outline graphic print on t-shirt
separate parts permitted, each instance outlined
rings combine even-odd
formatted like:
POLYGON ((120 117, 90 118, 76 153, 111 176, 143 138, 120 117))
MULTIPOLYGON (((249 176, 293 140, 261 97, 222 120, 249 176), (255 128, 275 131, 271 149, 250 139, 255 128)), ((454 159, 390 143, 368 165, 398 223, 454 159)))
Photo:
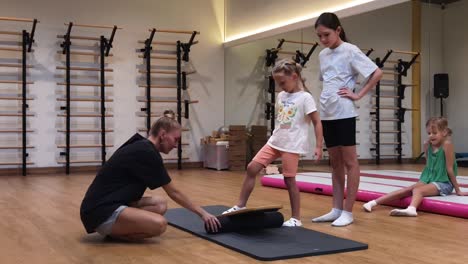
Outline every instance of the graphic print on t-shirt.
POLYGON ((278 106, 277 122, 278 122, 281 129, 288 129, 291 127, 293 119, 297 112, 297 107, 294 103, 294 102, 286 100, 281 100, 278 102, 279 108, 278 106))

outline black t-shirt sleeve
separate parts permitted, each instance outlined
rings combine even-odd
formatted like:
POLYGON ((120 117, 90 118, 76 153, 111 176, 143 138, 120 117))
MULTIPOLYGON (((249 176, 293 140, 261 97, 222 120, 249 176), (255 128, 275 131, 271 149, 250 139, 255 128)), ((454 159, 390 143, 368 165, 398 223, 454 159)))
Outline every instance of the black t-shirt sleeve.
POLYGON ((132 175, 134 175, 142 181, 143 181, 148 188, 153 189, 163 186, 169 183, 171 180, 164 166, 162 158, 158 152, 151 150, 144 150, 134 155, 134 164, 131 169, 132 171, 132 175))

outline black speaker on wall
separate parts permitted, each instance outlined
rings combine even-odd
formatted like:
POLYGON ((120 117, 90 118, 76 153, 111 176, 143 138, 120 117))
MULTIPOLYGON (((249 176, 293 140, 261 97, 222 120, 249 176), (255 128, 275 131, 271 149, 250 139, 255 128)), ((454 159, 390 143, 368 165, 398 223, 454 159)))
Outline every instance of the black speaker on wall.
POLYGON ((449 79, 448 74, 444 73, 440 73, 438 74, 434 74, 434 97, 439 98, 447 98, 449 95, 449 79))

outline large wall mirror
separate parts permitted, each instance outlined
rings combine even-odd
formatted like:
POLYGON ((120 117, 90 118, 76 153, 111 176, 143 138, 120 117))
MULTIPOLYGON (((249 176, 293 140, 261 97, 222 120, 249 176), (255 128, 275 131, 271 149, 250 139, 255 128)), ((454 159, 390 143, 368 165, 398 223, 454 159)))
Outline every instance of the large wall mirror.
MULTIPOLYGON (((441 115, 448 117, 458 152, 468 151, 468 142, 463 136, 468 130, 468 122, 463 122, 463 104, 468 98, 468 90, 464 89, 468 77, 464 66, 468 53, 465 43, 464 25, 468 24, 466 14, 468 10, 468 0, 457 1, 420 1, 420 12, 414 12, 414 3, 410 1, 349 17, 341 18, 342 24, 351 43, 356 45, 374 61, 386 59, 383 65, 384 76, 378 93, 374 90, 356 103, 360 116, 357 122, 357 130, 358 152, 360 159, 375 159, 376 134, 379 135, 379 154, 381 159, 411 159, 419 155, 418 148, 413 149, 413 143, 420 149, 426 137, 425 122, 430 116, 441 115), (450 89, 450 97, 440 99, 435 97, 434 88, 444 97, 446 91, 450 89), (413 130, 419 126, 420 131, 418 139, 413 140, 413 130), (412 29, 416 19, 420 20, 420 31, 412 29), (413 117, 414 110, 421 114, 419 120, 413 117), (418 40, 420 44, 420 50, 414 50, 418 40), (415 94, 420 96, 420 100, 412 100, 415 94), (379 122, 377 122, 375 112, 379 110, 379 122), (446 87, 448 75, 450 87, 446 87), (441 113, 441 101, 444 109, 441 113), (401 154, 398 149, 401 142, 401 154)), ((314 44, 318 41, 314 27, 309 27, 235 46, 227 47, 225 51, 225 125, 237 124, 248 125, 264 125, 271 127, 268 105, 271 101, 271 95, 268 91, 270 70, 267 61, 282 39, 286 40, 277 53, 278 58, 289 57, 296 57, 298 51, 307 56, 314 44)), ((318 55, 323 48, 319 45, 310 56, 303 71, 307 87, 318 103, 322 87, 319 77, 319 64, 318 55)), ((358 83, 355 89, 360 88, 358 83)))

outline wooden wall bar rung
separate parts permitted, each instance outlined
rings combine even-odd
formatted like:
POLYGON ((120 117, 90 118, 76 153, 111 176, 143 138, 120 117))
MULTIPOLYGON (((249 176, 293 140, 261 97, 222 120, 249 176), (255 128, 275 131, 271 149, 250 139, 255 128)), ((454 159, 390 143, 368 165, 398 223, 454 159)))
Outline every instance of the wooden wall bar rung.
MULTIPOLYGON (((178 160, 178 158, 163 158, 163 160, 167 160, 172 161, 178 160)), ((184 160, 188 160, 190 159, 186 157, 184 157, 180 159, 184 160)))
MULTIPOLYGON (((87 145, 71 145, 68 147, 73 148, 99 148, 103 146, 100 144, 89 144, 87 145)), ((66 148, 66 145, 59 145, 56 147, 62 148, 66 148)), ((110 144, 106 144, 106 147, 112 147, 115 145, 110 144)))
MULTIPOLYGON (((17 95, 12 96, 8 95, 0 95, 0 100, 14 100, 21 101, 24 99, 21 96, 17 95)), ((34 98, 28 97, 27 96, 26 100, 34 100, 34 98)))
MULTIPOLYGON (((0 149, 23 149, 23 146, 0 146, 0 149)), ((34 146, 27 146, 25 147, 29 149, 34 148, 34 146)))
MULTIPOLYGON (((171 60, 177 60, 177 58, 176 57, 164 56, 149 56, 153 59, 171 60)), ((140 58, 144 58, 144 56, 142 55, 137 56, 140 58)))
MULTIPOLYGON (((150 85, 150 88, 168 89, 177 89, 177 86, 171 85, 150 85)), ((148 86, 146 85, 139 85, 140 88, 145 88, 148 86)))
MULTIPOLYGON (((383 84, 381 81, 380 85, 383 86, 389 86, 394 88, 397 84, 396 82, 388 83, 384 82, 383 84)), ((410 87, 408 86, 418 86, 418 84, 402 84, 402 85, 410 87)))
MULTIPOLYGON (((386 63, 390 63, 397 64, 400 62, 396 60, 387 60, 386 63)), ((413 63, 419 63, 419 61, 417 60, 413 63)))
MULTIPOLYGON (((100 41, 100 38, 99 37, 83 36, 79 36, 71 35, 70 38, 71 39, 83 40, 100 41)), ((64 35, 57 35, 57 38, 63 39, 64 37, 64 35)))
MULTIPOLYGON (((99 160, 70 160, 70 163, 78 164, 81 163, 100 163, 103 161, 99 160)), ((58 164, 66 164, 66 161, 62 160, 57 161, 58 164)))
MULTIPOLYGON (((71 129, 70 132, 73 133, 100 133, 103 131, 99 129, 71 129)), ((63 133, 66 133, 66 130, 64 129, 60 129, 56 131, 63 133)), ((107 128, 104 132, 108 133, 110 132, 114 132, 114 130, 107 130, 107 128)))
MULTIPOLYGON (((101 86, 101 84, 84 83, 70 83, 71 86, 101 86)), ((67 85, 66 83, 62 82, 58 82, 57 85, 61 85, 63 86, 67 85)), ((113 87, 113 84, 106 84, 103 86, 108 87, 113 87)))
POLYGON ((296 55, 296 52, 290 51, 285 51, 281 50, 277 52, 280 54, 285 54, 292 55, 296 55))
MULTIPOLYGON (((73 113, 69 115, 72 117, 101 117, 101 114, 87 113, 73 113)), ((105 114, 106 117, 113 117, 113 114, 105 114)), ((66 117, 66 114, 62 113, 64 114, 59 114, 58 116, 62 117, 66 117)))
MULTIPOLYGON (((378 144, 383 145, 399 145, 399 143, 397 142, 383 142, 383 143, 381 142, 378 144)), ((372 142, 373 145, 377 145, 377 144, 376 142, 372 142)))
MULTIPOLYGON (((284 42, 289 43, 303 44, 312 45, 316 45, 319 43, 315 42, 305 42, 301 41, 289 40, 284 40, 284 42)), ((277 41, 281 41, 280 39, 277 41)))
MULTIPOLYGON (((381 95, 378 97, 383 98, 399 98, 399 96, 395 95, 381 95)), ((372 97, 376 98, 378 96, 376 95, 372 95, 372 97)))
MULTIPOLYGON (((99 57, 100 55, 100 53, 83 52, 75 51, 70 51, 70 54, 73 55, 79 55, 88 56, 99 57)), ((62 53, 62 51, 57 51, 58 54, 66 55, 62 53)), ((106 56, 113 56, 113 54, 111 53, 108 55, 106 56)))
MULTIPOLYGON (((397 122, 401 121, 399 119, 391 118, 380 118, 379 121, 392 122, 397 122)), ((373 121, 377 121, 377 119, 375 118, 370 119, 373 121)))
POLYGON ((163 49, 165 50, 160 49, 162 50, 152 49, 151 52, 152 55, 176 55, 177 53, 177 51, 167 50, 163 49))
MULTIPOLYGON (((73 23, 73 27, 79 27, 96 28, 112 29, 117 26, 113 25, 115 26, 100 25, 86 24, 77 24, 73 23)), ((68 23, 64 23, 64 25, 68 26, 70 24, 68 23)), ((121 27, 117 27, 117 29, 121 30, 122 29, 121 27)))
MULTIPOLYGON (((19 112, 10 112, 12 113, 6 112, 0 112, 0 116, 22 116, 23 114, 19 112)), ((26 116, 33 116, 36 114, 32 113, 27 113, 26 116)))
MULTIPOLYGON (((381 154, 378 156, 383 157, 397 157, 400 155, 398 154, 381 154)), ((373 156, 377 156, 378 155, 372 154, 373 156)), ((404 156, 403 154, 402 156, 404 156)))
MULTIPOLYGON (((196 32, 196 34, 200 34, 200 32, 196 31, 179 30, 160 29, 156 29, 156 32, 164 33, 168 33, 183 34, 193 34, 191 33, 196 32)), ((150 32, 154 30, 154 28, 149 29, 147 30, 150 31, 150 32)))
MULTIPOLYGON (((24 163, 22 162, 0 162, 0 166, 11 165, 21 165, 24 163)), ((28 165, 32 165, 35 163, 28 161, 25 163, 28 165)))
MULTIPOLYGON (((5 67, 18 68, 22 68, 22 64, 10 64, 0 63, 0 67, 5 67)), ((32 68, 35 66, 31 65, 27 65, 26 68, 32 68)))
MULTIPOLYGON (((168 103, 177 103, 177 100, 175 99, 158 99, 154 98, 149 101, 153 102, 168 103)), ((145 102, 148 100, 145 98, 140 98, 139 97, 138 102, 145 102)), ((190 100, 189 102, 190 104, 194 103, 198 103, 200 101, 196 100, 190 100)))
MULTIPOLYGON (((0 47, 0 51, 9 51, 18 52, 22 52, 22 48, 16 48, 4 47, 0 47)), ((32 51, 34 51, 33 49, 32 51)))
MULTIPOLYGON (((139 117, 146 117, 147 115, 147 113, 145 112, 138 112, 135 114, 139 117)), ((163 116, 163 114, 159 113, 151 113, 151 117, 156 117, 158 118, 163 116)), ((182 117, 183 116, 186 114, 182 113, 182 117)), ((177 113, 176 116, 178 116, 177 113)), ((146 132, 146 127, 145 130, 146 132)))
MULTIPOLYGON (((99 102, 102 100, 99 98, 70 98, 70 101, 74 101, 91 102, 99 102)), ((57 98, 57 101, 65 101, 68 99, 64 98, 57 98)), ((113 102, 113 99, 107 98, 106 97, 105 102, 113 102)))
MULTIPOLYGON (((22 84, 23 82, 24 81, 14 80, 0 80, 0 83, 11 84, 22 84)), ((34 84, 34 82, 27 81, 26 84, 34 84)))
MULTIPOLYGON (((157 45, 174 46, 175 46, 178 44, 175 42, 157 41, 153 41, 152 44, 157 45)), ((138 42, 138 43, 143 44, 147 43, 146 42, 142 40, 141 40, 139 41, 138 42)), ((198 41, 195 41, 191 44, 193 45, 198 44, 198 41)))
MULTIPOLYGON (((83 71, 99 71, 100 73, 101 69, 99 68, 83 67, 70 67, 70 70, 83 71)), ((66 70, 66 67, 62 66, 57 66, 56 69, 61 70, 66 70)), ((104 69, 105 72, 113 72, 113 69, 104 69)))
POLYGON ((399 75, 399 73, 392 71, 383 71, 383 74, 386 75, 399 75))
POLYGON ((373 109, 376 110, 374 109, 389 110, 397 110, 401 109, 397 107, 385 106, 381 106, 379 107, 374 107, 370 108, 373 109))
POLYGON ((391 51, 393 53, 405 54, 410 55, 418 55, 419 53, 420 52, 410 51, 394 50, 388 50, 391 51))
POLYGON ((21 36, 22 34, 22 32, 5 31, 0 31, 0 34, 3 35, 16 35, 21 36))
MULTIPOLYGON (((0 20, 4 21, 8 21, 25 22, 32 22, 30 23, 34 22, 34 19, 25 18, 9 17, 0 17, 0 20)), ((36 20, 37 24, 38 23, 40 22, 36 20)))
MULTIPOLYGON (((23 130, 21 128, 18 128, 14 129, 10 129, 4 130, 0 130, 0 133, 22 133, 23 130)), ((26 132, 34 132, 34 130, 30 129, 26 129, 26 132)))
MULTIPOLYGON (((177 71, 161 70, 151 70, 150 73, 159 74, 177 74, 177 71)), ((191 72, 186 72, 186 75, 190 75, 191 74, 196 73, 196 71, 189 71, 191 72)), ((147 73, 147 71, 145 70, 140 70, 137 72, 142 73, 147 73)))
MULTIPOLYGON (((400 133, 400 131, 395 131, 387 130, 389 131, 382 130, 378 132, 380 133, 395 134, 400 133)), ((372 132, 375 133, 377 133, 377 130, 373 130, 372 132)))

